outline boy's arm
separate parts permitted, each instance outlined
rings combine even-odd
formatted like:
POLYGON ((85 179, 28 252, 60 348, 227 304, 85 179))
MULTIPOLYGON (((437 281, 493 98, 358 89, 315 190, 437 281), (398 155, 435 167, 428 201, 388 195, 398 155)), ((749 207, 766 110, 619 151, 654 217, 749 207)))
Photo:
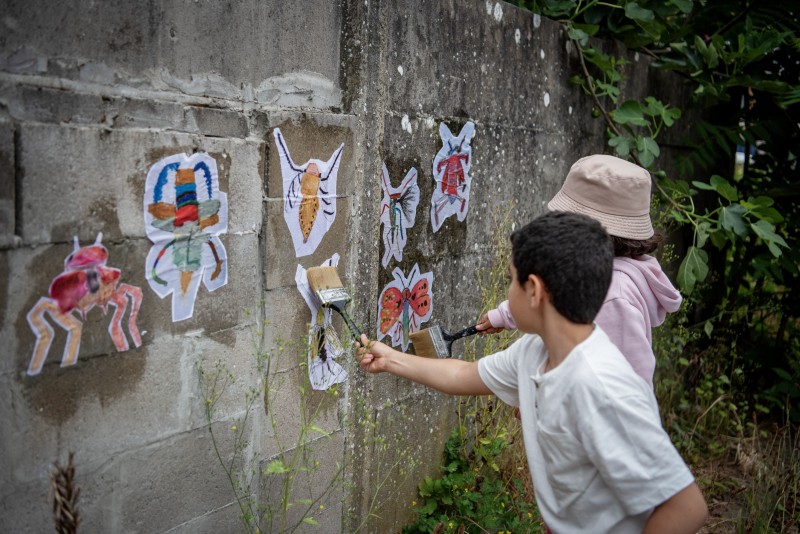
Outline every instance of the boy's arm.
POLYGON ((362 346, 358 351, 361 368, 368 372, 374 373, 385 372, 402 377, 445 393, 456 395, 479 395, 492 394, 491 390, 485 385, 479 376, 477 362, 467 362, 456 359, 448 359, 428 358, 405 354, 379 342, 370 341, 366 336, 362 334, 361 341, 362 346))
POLYGON ((692 483, 655 508, 644 529, 644 534, 683 534, 696 533, 705 523, 707 519, 707 506, 700 490, 696 483, 692 483))

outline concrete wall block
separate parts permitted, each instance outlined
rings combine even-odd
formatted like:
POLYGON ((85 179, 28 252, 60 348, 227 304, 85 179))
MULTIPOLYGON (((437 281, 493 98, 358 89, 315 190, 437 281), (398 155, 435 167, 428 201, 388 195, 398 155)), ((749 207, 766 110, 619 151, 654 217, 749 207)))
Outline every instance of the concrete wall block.
POLYGON ((4 119, 0 119, 0 248, 13 242, 15 234, 16 203, 15 182, 16 178, 15 169, 15 148, 14 135, 15 129, 12 122, 4 119))
POLYGON ((298 165, 303 165, 310 159, 328 160, 339 146, 344 144, 337 182, 337 197, 348 196, 360 193, 355 187, 357 169, 355 163, 359 153, 364 150, 356 134, 359 130, 357 121, 354 116, 323 113, 304 113, 300 114, 280 110, 270 113, 270 129, 266 140, 268 147, 268 161, 266 190, 268 199, 282 199, 284 194, 279 151, 276 145, 273 130, 279 127, 293 161, 298 165))
MULTIPOLYGON (((114 491, 118 496, 117 503, 119 532, 162 532, 181 525, 212 510, 223 508, 235 501, 234 493, 215 454, 208 429, 199 428, 194 430, 127 453, 118 457, 120 479, 116 483, 114 491)), ((229 461, 235 445, 230 425, 224 422, 213 425, 213 430, 217 440, 217 446, 224 461, 229 461)), ((237 530, 239 523, 238 518, 228 517, 230 523, 222 530, 231 532, 237 530)))
MULTIPOLYGON (((368 455, 366 470, 354 469, 354 476, 360 477, 361 483, 356 485, 355 509, 349 515, 350 524, 343 530, 351 531, 371 513, 380 515, 367 521, 364 531, 398 531, 412 519, 410 502, 417 499, 417 485, 426 475, 439 476, 438 468, 444 444, 453 426, 453 414, 459 399, 422 388, 416 395, 408 397, 400 402, 385 402, 383 393, 369 405, 372 412, 357 419, 354 426, 355 451, 353 460, 362 461, 357 455, 368 455)), ((376 384, 375 391, 380 391, 376 384)))
MULTIPOLYGON (((25 533, 50 532, 54 530, 54 525, 51 500, 49 496, 50 484, 47 473, 43 472, 40 478, 25 484, 15 481, 13 485, 9 483, 11 479, 3 477, 3 489, 0 495, 0 531, 10 533, 25 533)), ((58 460, 62 464, 67 461, 64 457, 58 460)), ((55 457, 50 461, 56 461, 55 457)))
POLYGON ((45 369, 38 377, 26 377, 19 381, 7 376, 2 377, 13 393, 10 409, 2 415, 6 423, 17 429, 16 443, 26 443, 25 447, 10 447, 2 458, 13 468, 15 480, 25 481, 34 478, 63 447, 81 451, 84 464, 96 467, 122 451, 158 440, 188 428, 191 395, 196 389, 197 380, 193 368, 185 369, 180 358, 193 347, 181 338, 165 338, 148 346, 145 351, 124 353, 107 358, 93 358, 66 369, 45 369))
POLYGON ((343 285, 348 283, 343 274, 348 261, 349 241, 347 231, 348 224, 351 214, 352 198, 340 197, 337 201, 336 217, 332 225, 313 254, 301 257, 296 257, 291 235, 285 219, 283 201, 269 201, 265 204, 266 218, 265 260, 266 282, 266 290, 296 286, 295 276, 298 263, 307 269, 311 267, 320 265, 335 253, 340 254, 339 271, 343 285))
POLYGON ((562 86, 566 78, 559 79, 566 69, 559 69, 559 57, 543 56, 543 50, 554 51, 542 37, 556 30, 556 22, 533 18, 529 12, 501 3, 462 2, 454 4, 412 2, 413 6, 399 5, 387 6, 390 34, 385 67, 390 88, 388 107, 395 112, 438 117, 468 117, 483 121, 499 122, 521 126, 540 121, 539 111, 546 107, 544 94, 562 86), (441 61, 441 55, 419 54, 419 50, 438 50, 449 60, 441 61))
POLYGON ((189 128, 202 135, 213 137, 234 138, 245 138, 248 134, 248 124, 245 116, 238 112, 221 109, 216 109, 194 106, 189 106, 186 110, 189 128))
POLYGON ((257 231, 260 225, 260 198, 251 191, 260 189, 261 177, 258 171, 263 153, 258 142, 210 139, 182 134, 121 131, 38 125, 21 127, 21 157, 19 163, 23 177, 22 234, 27 243, 71 241, 73 235, 94 234, 102 230, 107 238, 115 239, 123 236, 144 237, 143 199, 145 179, 149 168, 159 160, 172 154, 197 150, 209 152, 217 161, 221 191, 228 193, 229 219, 228 233, 257 231), (60 146, 58 151, 47 150, 53 146, 60 146))
POLYGON ((297 448, 302 435, 304 442, 320 437, 319 433, 309 428, 313 426, 330 433, 340 430, 339 409, 340 396, 328 391, 316 391, 310 388, 306 367, 297 367, 293 369, 272 374, 268 380, 264 402, 264 428, 276 430, 273 438, 263 441, 261 450, 262 458, 266 459, 297 448))
POLYGON ((92 7, 79 0, 74 0, 55 6, 42 2, 11 1, 5 11, 3 50, 7 51, 0 58, 0 70, 62 77, 104 85, 128 84, 138 87, 147 86, 194 95, 272 102, 285 95, 308 105, 337 106, 341 98, 338 83, 341 16, 339 5, 320 0, 295 6, 252 0, 231 6, 212 4, 190 10, 181 4, 165 4, 152 16, 144 16, 140 7, 117 1, 92 7))
MULTIPOLYGON (((187 423, 192 428, 200 427, 207 424, 206 406, 209 399, 216 399, 213 409, 213 421, 232 421, 236 418, 241 418, 248 404, 247 395, 263 392, 264 371, 259 369, 257 351, 258 335, 256 326, 252 324, 213 333, 194 336, 191 348, 180 355, 183 392, 176 408, 182 416, 187 417, 187 423), (200 367, 204 371, 202 380, 200 376, 200 367)), ((255 418, 263 409, 263 402, 256 402, 252 407, 252 412, 248 415, 248 419, 255 418)))
POLYGON ((163 532, 166 534, 186 534, 209 533, 238 532, 244 524, 241 515, 241 510, 237 502, 232 502, 218 509, 213 510, 163 532))
POLYGON ((263 517, 264 523, 262 528, 266 531, 282 532, 291 530, 293 525, 301 525, 300 531, 305 531, 301 524, 304 517, 312 519, 318 523, 313 529, 322 532, 342 532, 342 506, 344 487, 344 472, 341 460, 344 448, 344 432, 336 432, 330 436, 317 439, 305 446, 301 454, 295 455, 295 451, 289 451, 277 457, 290 466, 292 461, 296 462, 295 467, 287 474, 267 474, 267 467, 273 459, 262 461, 261 469, 260 499, 267 512, 263 517), (284 497, 291 505, 284 517, 281 508, 284 497), (287 476, 291 477, 288 493, 284 488, 284 482, 287 476), (300 499, 309 499, 315 502, 311 505, 301 503, 300 499))

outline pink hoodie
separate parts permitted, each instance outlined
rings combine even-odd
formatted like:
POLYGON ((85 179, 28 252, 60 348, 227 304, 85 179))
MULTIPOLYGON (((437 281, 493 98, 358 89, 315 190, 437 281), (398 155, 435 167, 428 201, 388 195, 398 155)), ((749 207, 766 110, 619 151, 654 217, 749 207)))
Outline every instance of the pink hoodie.
MULTIPOLYGON (((652 385, 652 381, 655 367, 655 358, 651 344, 651 328, 663 323, 667 313, 676 311, 680 306, 682 297, 669 280, 654 257, 644 255, 634 259, 623 257, 614 257, 612 279, 607 295, 595 321, 616 345, 632 366, 636 373, 652 385)), ((488 316, 492 326, 513 329, 516 325, 510 313, 507 300, 499 305, 497 309, 489 311, 488 316)))

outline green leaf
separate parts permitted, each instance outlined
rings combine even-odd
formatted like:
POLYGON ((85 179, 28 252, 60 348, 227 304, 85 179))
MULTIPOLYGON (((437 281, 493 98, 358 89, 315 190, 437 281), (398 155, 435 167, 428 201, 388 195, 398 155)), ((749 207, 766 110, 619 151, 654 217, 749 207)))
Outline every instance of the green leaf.
POLYGON ((720 215, 720 224, 727 230, 731 231, 736 235, 740 237, 744 237, 748 234, 747 225, 742 216, 745 211, 744 207, 739 204, 734 204, 722 208, 720 215))
POLYGON ((589 38, 589 34, 585 31, 574 26, 568 26, 568 34, 569 38, 579 43, 583 48, 588 42, 589 38))
POLYGON ((678 284, 688 295, 693 291, 697 282, 702 282, 708 274, 708 256, 705 251, 694 246, 690 246, 685 257, 680 266, 677 277, 678 284))
POLYGON ((707 336, 707 337, 711 338, 711 335, 713 331, 713 323, 710 321, 706 321, 704 327, 704 331, 707 336))
POLYGON ((612 136, 608 142, 609 146, 613 147, 618 155, 622 157, 629 155, 633 142, 631 139, 625 136, 612 136))
POLYGON ((644 112, 642 104, 639 101, 629 100, 625 102, 618 108, 612 112, 612 117, 614 121, 620 124, 631 124, 639 126, 646 126, 650 123, 644 118, 644 112))
POLYGON ((659 146, 653 138, 649 137, 643 137, 643 149, 648 152, 652 154, 654 157, 658 157, 660 154, 660 150, 659 146))
POLYGON ((662 120, 663 118, 664 123, 667 127, 671 127, 676 120, 680 118, 682 114, 680 108, 672 108, 668 107, 662 115, 662 120))
POLYGON ((751 224, 751 227, 758 237, 759 237, 768 244, 768 248, 775 258, 780 257, 782 252, 778 246, 789 248, 789 247, 784 238, 774 232, 774 226, 770 223, 763 219, 751 224))
POLYGON ((312 525, 319 525, 319 523, 317 521, 310 517, 307 517, 303 518, 302 522, 312 525))
POLYGON ((594 36, 598 33, 600 26, 597 24, 583 24, 573 23, 572 26, 579 30, 583 31, 590 36, 594 36))
POLYGON ((711 184, 718 193, 731 202, 736 202, 739 198, 738 190, 725 179, 718 175, 713 175, 710 180, 711 184))
POLYGON ((705 244, 709 236, 711 225, 708 221, 703 221, 697 225, 696 229, 697 233, 696 238, 697 243, 696 244, 697 247, 702 248, 705 244))
POLYGON ((716 189, 712 186, 703 182, 695 181, 690 182, 697 188, 703 190, 714 190, 716 189))
POLYGON ((628 18, 639 21, 650 21, 654 20, 655 16, 652 10, 641 7, 637 2, 631 2, 625 5, 625 13, 628 18))
POLYGON ((278 459, 271 461, 268 465, 266 469, 266 474, 283 474, 288 472, 290 470, 286 466, 282 460, 278 459))
POLYGON ((692 0, 672 0, 668 3, 670 3, 678 8, 682 13, 687 14, 692 11, 693 4, 692 0))
POLYGON ((420 515, 428 515, 435 511, 437 507, 437 503, 434 499, 426 500, 426 502, 419 510, 420 515))

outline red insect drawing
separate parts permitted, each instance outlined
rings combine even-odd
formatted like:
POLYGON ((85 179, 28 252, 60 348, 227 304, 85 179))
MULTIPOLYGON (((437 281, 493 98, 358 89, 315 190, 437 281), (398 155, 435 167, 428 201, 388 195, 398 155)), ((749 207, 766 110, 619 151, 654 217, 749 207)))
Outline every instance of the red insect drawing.
POLYGON ((433 272, 428 272, 420 275, 420 267, 416 263, 407 278, 399 267, 394 269, 393 274, 394 280, 384 287, 379 302, 379 320, 377 336, 378 340, 386 336, 390 336, 392 346, 402 345, 403 351, 407 350, 410 341, 409 334, 419 330, 422 323, 428 321, 432 313, 432 290, 433 272))
POLYGON ((142 289, 126 283, 120 283, 121 270, 106 266, 108 251, 101 243, 103 237, 101 232, 93 245, 79 247, 77 235, 74 239, 74 251, 65 259, 65 270, 52 281, 49 290, 49 297, 42 297, 27 315, 27 320, 37 338, 27 373, 31 375, 39 374, 50 349, 54 334, 53 328, 44 318, 48 313, 53 321, 69 333, 61 362, 62 368, 77 363, 82 331, 82 325, 88 312, 98 305, 105 316, 109 303, 116 309, 109 325, 109 333, 118 352, 128 351, 129 345, 121 325, 130 298, 131 306, 128 324, 131 339, 138 348, 141 344, 141 337, 136 322, 142 299, 142 289), (74 310, 80 315, 81 321, 73 315, 74 310))
POLYGON ((438 231, 446 218, 456 213, 458 221, 463 221, 468 210, 471 179, 469 172, 471 168, 472 160, 471 140, 474 135, 475 128, 473 122, 468 122, 462 129, 458 137, 454 137, 445 123, 440 123, 440 134, 443 144, 433 161, 433 172, 437 185, 431 197, 431 221, 434 232, 438 231))

